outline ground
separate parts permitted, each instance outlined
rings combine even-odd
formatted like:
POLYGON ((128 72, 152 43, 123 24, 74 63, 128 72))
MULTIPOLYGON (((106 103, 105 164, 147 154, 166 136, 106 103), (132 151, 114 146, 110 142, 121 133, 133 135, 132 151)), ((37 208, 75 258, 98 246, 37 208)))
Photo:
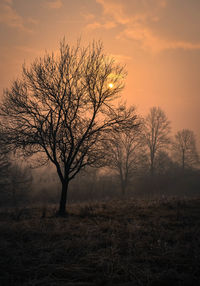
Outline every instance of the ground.
POLYGON ((173 286, 200 285, 200 199, 167 199, 148 201, 129 199, 104 202, 68 205, 69 215, 65 218, 55 217, 56 209, 50 206, 45 209, 37 208, 31 208, 12 210, 0 210, 0 285, 4 286, 15 285, 25 286, 78 285, 106 285, 173 286))

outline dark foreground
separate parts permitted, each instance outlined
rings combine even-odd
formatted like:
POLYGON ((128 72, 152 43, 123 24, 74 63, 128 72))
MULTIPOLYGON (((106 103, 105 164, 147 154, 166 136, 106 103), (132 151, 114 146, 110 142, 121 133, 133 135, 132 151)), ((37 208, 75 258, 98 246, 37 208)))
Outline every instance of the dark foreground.
POLYGON ((0 213, 0 285, 4 286, 15 285, 49 286, 54 285, 110 285, 167 286, 200 285, 200 199, 192 200, 173 200, 148 202, 131 200, 127 201, 114 201, 106 203, 95 203, 88 205, 72 205, 69 209, 70 215, 66 218, 58 218, 54 216, 55 210, 29 209, 0 213))

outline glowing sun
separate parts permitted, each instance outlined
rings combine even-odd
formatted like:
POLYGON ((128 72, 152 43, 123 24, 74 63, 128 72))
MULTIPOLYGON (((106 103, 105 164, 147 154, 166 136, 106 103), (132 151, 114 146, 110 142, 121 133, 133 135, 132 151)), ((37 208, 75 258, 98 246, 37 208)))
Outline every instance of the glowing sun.
POLYGON ((112 89, 114 85, 112 84, 114 83, 110 83, 108 84, 109 88, 111 88, 112 89))

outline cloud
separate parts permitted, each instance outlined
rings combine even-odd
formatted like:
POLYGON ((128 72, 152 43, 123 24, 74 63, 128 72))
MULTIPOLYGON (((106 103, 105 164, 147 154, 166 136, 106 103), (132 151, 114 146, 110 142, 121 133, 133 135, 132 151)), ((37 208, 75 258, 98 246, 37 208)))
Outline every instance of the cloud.
POLYGON ((100 4, 103 8, 103 13, 108 16, 111 16, 119 24, 124 25, 128 25, 136 21, 144 21, 148 19, 149 18, 155 18, 155 16, 157 16, 158 11, 164 9, 166 6, 166 1, 164 0, 140 0, 142 1, 134 0, 125 0, 127 1, 119 0, 96 0, 96 2, 100 4))
MULTIPOLYGON (((175 26, 170 25, 166 27, 172 32, 166 35, 166 30, 162 29, 162 17, 170 16, 169 13, 180 13, 172 9, 172 1, 160 0, 144 0, 140 1, 136 0, 97 0, 95 1, 103 7, 103 16, 101 22, 94 22, 87 25, 93 29, 102 28, 109 29, 109 25, 105 25, 108 20, 113 23, 112 26, 120 26, 121 30, 116 37, 119 39, 128 39, 133 41, 143 49, 154 52, 160 52, 166 50, 176 49, 191 50, 200 50, 200 42, 187 38, 186 33, 184 34, 185 38, 174 32, 175 26), (169 4, 171 5, 169 10, 169 4)), ((173 24, 178 26, 179 18, 173 24)), ((187 14, 187 9, 184 7, 185 11, 187 14)))
POLYGON ((13 9, 11 5, 13 3, 10 1, 2 1, 4 2, 0 3, 0 23, 3 23, 9 26, 14 27, 21 29, 23 29, 24 25, 23 26, 23 21, 22 17, 18 15, 14 9, 13 9))
POLYGON ((126 29, 118 35, 118 38, 125 38, 129 39, 134 40, 137 42, 139 42, 143 49, 146 50, 154 52, 160 52, 166 50, 173 50, 177 49, 190 50, 199 50, 200 48, 200 43, 195 43, 184 41, 174 40, 170 40, 156 36, 151 30, 146 27, 130 27, 130 29, 126 29))
POLYGON ((161 0, 157 3, 162 7, 166 7, 167 5, 167 1, 165 0, 161 0))
POLYGON ((26 19, 27 23, 29 23, 35 26, 39 24, 39 21, 31 17, 29 17, 26 19))
POLYGON ((12 4, 13 2, 13 0, 3 0, 4 3, 12 4))
POLYGON ((95 18, 95 15, 91 13, 82 13, 83 18, 87 21, 91 21, 92 19, 92 22, 95 18))
POLYGON ((101 20, 97 19, 96 15, 91 13, 82 13, 82 15, 87 24, 85 28, 90 31, 98 29, 104 29, 108 30, 116 27, 116 25, 117 25, 115 21, 105 20, 101 20))
POLYGON ((0 4, 0 24, 4 24, 10 27, 17 29, 21 31, 29 32, 33 32, 32 31, 31 29, 27 27, 27 23, 36 25, 36 20, 32 19, 34 18, 29 18, 25 19, 16 12, 12 6, 13 1, 11 0, 2 0, 2 1, 0 4))
POLYGON ((104 23, 98 22, 96 21, 92 23, 86 25, 86 29, 90 30, 94 30, 102 28, 108 30, 106 29, 111 29, 115 27, 116 27, 116 23, 112 21, 108 21, 104 23))
POLYGON ((123 4, 119 1, 110 1, 100 0, 96 0, 96 2, 102 5, 104 12, 105 15, 109 15, 109 16, 113 17, 114 20, 118 23, 123 24, 127 24, 129 21, 128 17, 124 17, 124 8, 123 4))
POLYGON ((125 63, 133 59, 132 58, 132 57, 121 54, 111 54, 111 58, 112 56, 116 61, 121 63, 125 63))
POLYGON ((63 4, 62 0, 50 0, 52 1, 47 1, 45 2, 45 6, 50 9, 60 9, 63 5, 63 4))

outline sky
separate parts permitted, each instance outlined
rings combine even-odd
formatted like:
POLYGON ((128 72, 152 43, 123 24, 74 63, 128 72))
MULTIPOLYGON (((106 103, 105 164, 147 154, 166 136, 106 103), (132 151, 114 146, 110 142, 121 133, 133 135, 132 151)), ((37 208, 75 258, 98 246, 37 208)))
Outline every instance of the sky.
POLYGON ((159 106, 164 110, 172 125, 173 132, 186 128, 193 130, 197 137, 197 142, 200 147, 200 20, 200 0, 63 0, 0 0, 0 97, 3 93, 3 89, 9 88, 13 80, 19 76, 24 62, 28 65, 37 57, 44 55, 45 51, 58 51, 59 43, 65 36, 66 41, 73 46, 80 37, 83 45, 94 40, 99 40, 103 42, 105 52, 113 57, 119 62, 126 65, 128 75, 126 79, 126 86, 123 92, 123 99, 127 101, 127 105, 135 105, 139 114, 145 116, 151 107, 159 106))

